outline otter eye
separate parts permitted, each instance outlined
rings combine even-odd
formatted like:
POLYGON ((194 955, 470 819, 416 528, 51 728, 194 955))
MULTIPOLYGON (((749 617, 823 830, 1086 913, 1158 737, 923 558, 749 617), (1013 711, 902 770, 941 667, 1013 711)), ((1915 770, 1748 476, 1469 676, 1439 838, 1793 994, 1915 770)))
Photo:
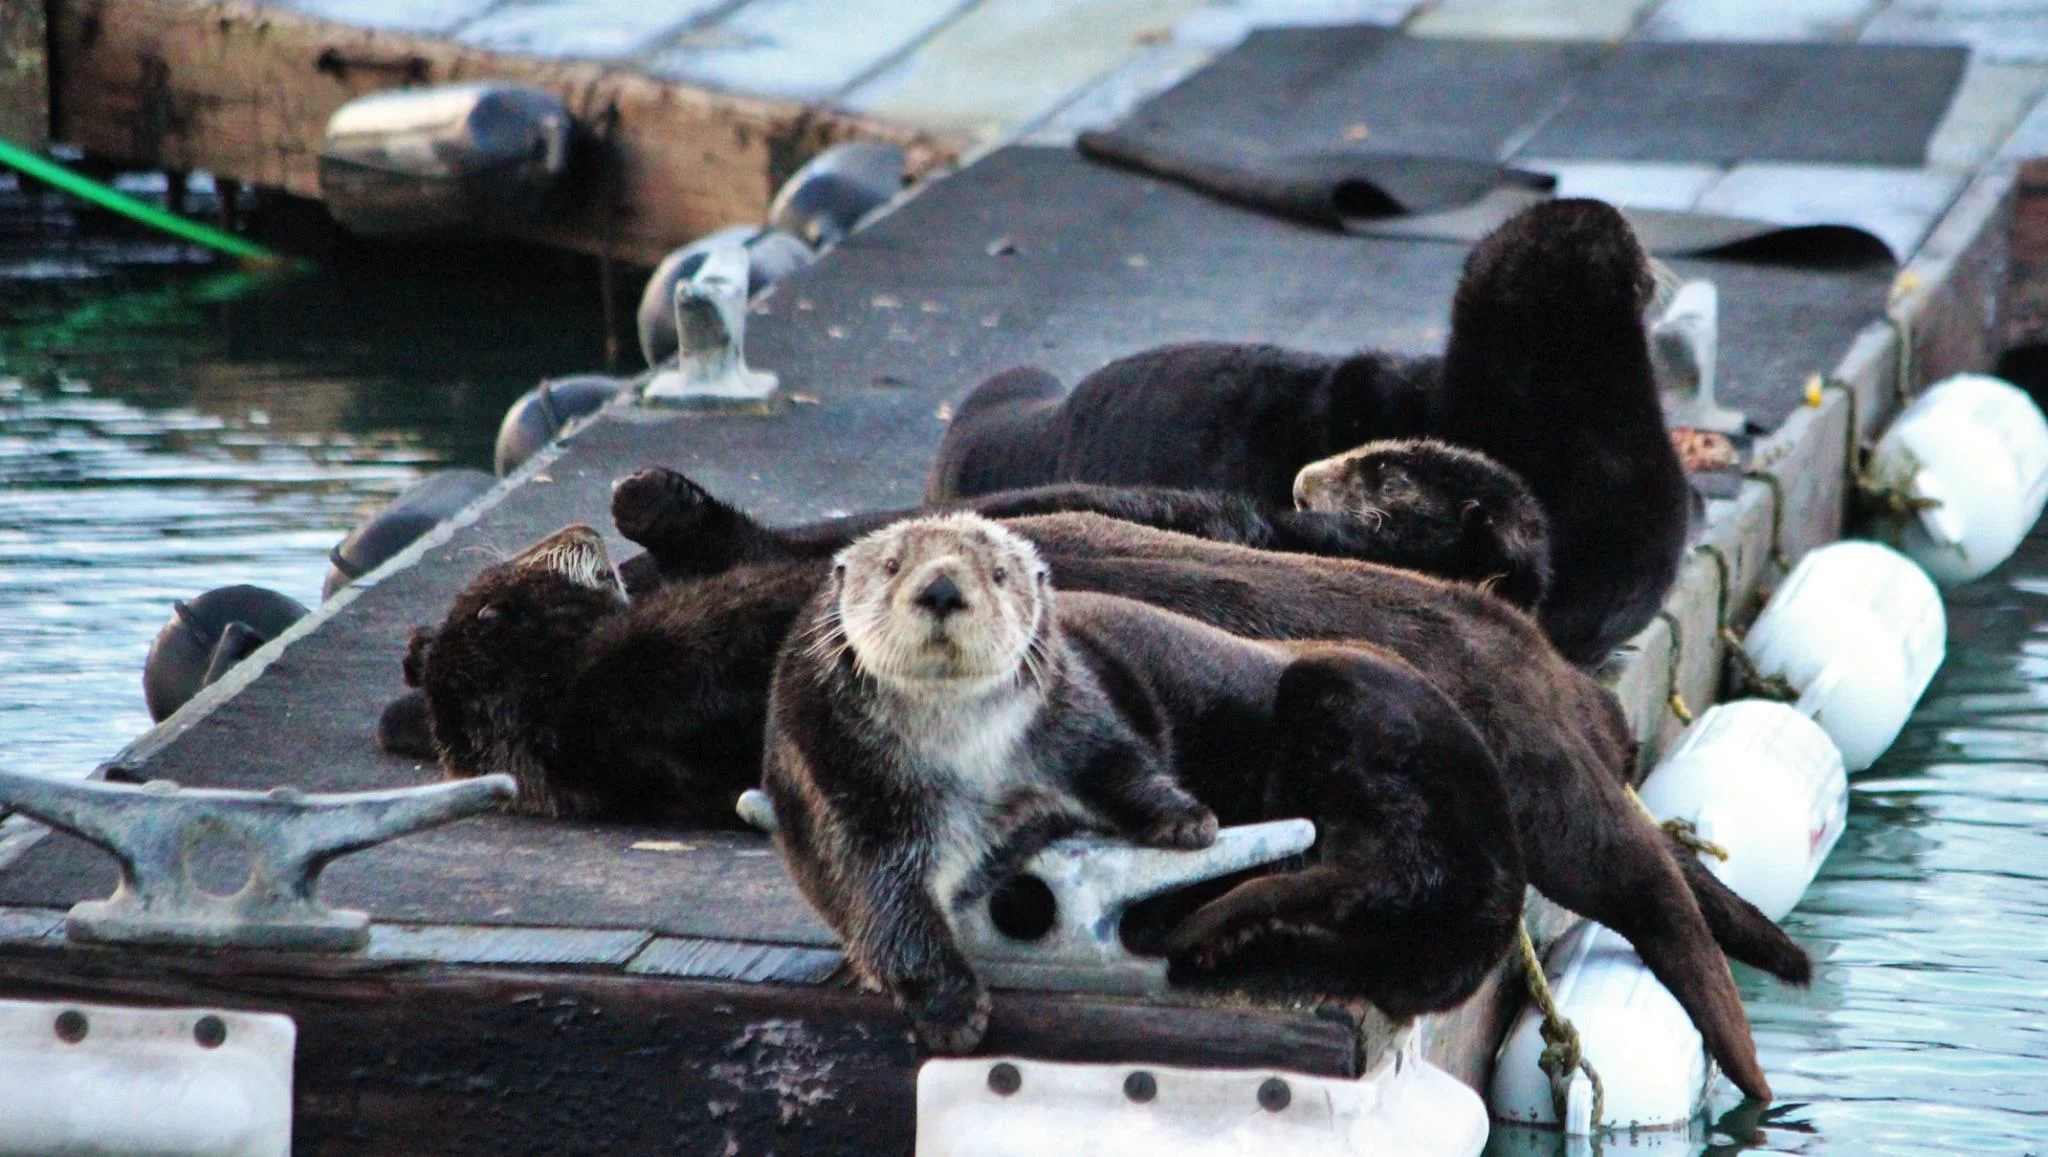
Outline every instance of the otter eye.
POLYGON ((886 575, 893 576, 899 573, 901 564, 899 559, 895 558, 889 558, 884 561, 883 565, 883 569, 886 575))
POLYGON ((1049 572, 1045 570, 1038 570, 1035 575, 1035 580, 1038 585, 1043 586, 1046 582, 1049 576, 1049 572))
POLYGON ((847 570, 847 566, 843 563, 834 564, 833 571, 833 578, 836 583, 843 585, 847 570))
POLYGON ((997 566, 992 569, 991 578, 993 583, 999 585, 1003 583, 1007 576, 1007 571, 1005 567, 1001 566, 997 566))

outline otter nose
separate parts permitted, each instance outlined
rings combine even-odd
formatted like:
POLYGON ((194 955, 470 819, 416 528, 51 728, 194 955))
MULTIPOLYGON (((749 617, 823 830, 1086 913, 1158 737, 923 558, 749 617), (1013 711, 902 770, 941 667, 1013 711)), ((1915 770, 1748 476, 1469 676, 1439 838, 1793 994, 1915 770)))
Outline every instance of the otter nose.
POLYGON ((951 576, 943 573, 933 578, 913 599, 914 604, 940 619, 965 608, 967 604, 961 591, 951 576))

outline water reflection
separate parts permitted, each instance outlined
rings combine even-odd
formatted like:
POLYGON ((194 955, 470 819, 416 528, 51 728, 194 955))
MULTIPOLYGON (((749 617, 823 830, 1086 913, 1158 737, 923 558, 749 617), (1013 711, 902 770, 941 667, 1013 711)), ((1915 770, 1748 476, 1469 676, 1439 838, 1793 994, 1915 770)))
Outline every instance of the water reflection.
POLYGON ((82 775, 149 725, 140 690, 141 659, 174 600, 235 581, 269 586, 309 605, 317 603, 328 551, 361 514, 443 464, 490 468, 492 438, 505 406, 542 376, 588 369, 603 349, 592 283, 545 256, 513 263, 475 254, 420 259, 412 269, 375 273, 346 269, 284 279, 176 268, 117 269, 78 260, 97 276, 0 279, 0 754, 12 768, 47 774, 82 775))

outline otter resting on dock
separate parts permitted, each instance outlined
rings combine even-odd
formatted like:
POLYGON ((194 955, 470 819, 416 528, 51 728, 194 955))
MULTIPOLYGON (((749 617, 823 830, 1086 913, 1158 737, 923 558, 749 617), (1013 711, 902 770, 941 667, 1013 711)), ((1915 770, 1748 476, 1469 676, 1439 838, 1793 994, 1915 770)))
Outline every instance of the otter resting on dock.
POLYGON ((1453 300, 1449 337, 1441 358, 1413 359, 1373 350, 1342 358, 1247 343, 1195 343, 1162 347, 1113 361, 1084 378, 1070 393, 1044 371, 1020 367, 987 380, 965 398, 946 429, 929 476, 926 498, 936 504, 1002 489, 1075 482, 1217 490, 1284 507, 1301 467, 1378 439, 1428 437, 1481 452, 1525 480, 1549 518, 1552 583, 1540 616, 1547 633, 1568 660, 1593 665, 1651 621, 1676 575, 1689 515, 1685 478, 1666 432, 1642 315, 1654 285, 1648 259, 1622 214, 1600 201, 1565 199, 1542 203, 1515 216, 1477 244, 1468 256, 1453 300))
MULTIPOLYGON (((1685 1007, 1725 1071, 1746 1093, 1769 1095, 1723 954, 1802 984, 1811 964, 1794 942, 1641 813, 1626 793, 1635 749, 1613 695, 1557 655, 1527 616, 1472 587, 1351 560, 1282 554, 1211 542, 1093 515, 1067 514, 1009 520, 1006 525, 1036 546, 1059 590, 1123 594, 1249 639, 1347 641, 1378 646, 1420 671, 1475 725, 1503 775, 1530 883, 1554 901, 1617 930, 1685 1007)), ((406 664, 409 681, 424 688, 443 766, 453 776, 515 770, 523 811, 733 825, 733 800, 758 779, 773 654, 830 569, 822 559, 748 564, 707 578, 659 586, 630 605, 614 591, 616 579, 555 542, 566 534, 602 551, 593 532, 571 529, 478 576, 437 631, 418 631, 406 664)))
POLYGON ((952 911, 985 897, 1051 840, 1083 829, 1118 833, 1153 847, 1207 847, 1225 824, 1305 815, 1319 826, 1312 867, 1253 878, 1199 908, 1166 938, 1173 955, 1257 956, 1263 971, 1302 955, 1398 1020, 1455 1006, 1471 994, 1513 943, 1525 880, 1499 771, 1472 724, 1414 669, 1375 648, 1251 642, 1127 599, 1053 592, 1047 567, 1027 540, 984 517, 955 513, 897 523, 844 549, 782 648, 770 698, 763 778, 778 817, 777 843, 804 894, 840 935, 857 972, 894 996, 932 1050, 969 1052, 987 1027, 988 995, 952 938, 952 911))

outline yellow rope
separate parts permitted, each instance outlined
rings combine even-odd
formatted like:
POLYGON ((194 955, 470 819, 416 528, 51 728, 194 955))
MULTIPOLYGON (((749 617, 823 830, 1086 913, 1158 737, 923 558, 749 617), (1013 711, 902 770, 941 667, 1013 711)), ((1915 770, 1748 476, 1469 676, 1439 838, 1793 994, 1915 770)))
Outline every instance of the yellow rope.
POLYGON ((1581 1041, 1575 1026, 1559 1010, 1526 925, 1519 928, 1519 943, 1529 998, 1544 1016, 1539 1032, 1546 1045, 1538 1060, 1539 1068, 1550 1081, 1555 1119, 1560 1128, 1566 1127, 1566 1109, 1569 1078, 1574 1071, 1584 1071, 1593 1089, 1593 1124, 1596 1131, 1604 1115, 1604 1087, 1598 1073, 1584 1055, 1581 1041))
POLYGON ((1676 617, 1670 611, 1660 611, 1657 617, 1665 622, 1671 635, 1671 647, 1667 670, 1667 683, 1669 690, 1667 705, 1674 715, 1681 723, 1690 724, 1694 717, 1682 694, 1680 686, 1683 642, 1682 630, 1676 617))
POLYGON ((1724 847, 1700 836, 1693 822, 1682 818, 1660 821, 1641 799, 1633 787, 1626 787, 1626 791, 1641 813, 1654 824, 1658 826, 1683 846, 1697 853, 1709 855, 1725 863, 1730 855, 1724 847))

